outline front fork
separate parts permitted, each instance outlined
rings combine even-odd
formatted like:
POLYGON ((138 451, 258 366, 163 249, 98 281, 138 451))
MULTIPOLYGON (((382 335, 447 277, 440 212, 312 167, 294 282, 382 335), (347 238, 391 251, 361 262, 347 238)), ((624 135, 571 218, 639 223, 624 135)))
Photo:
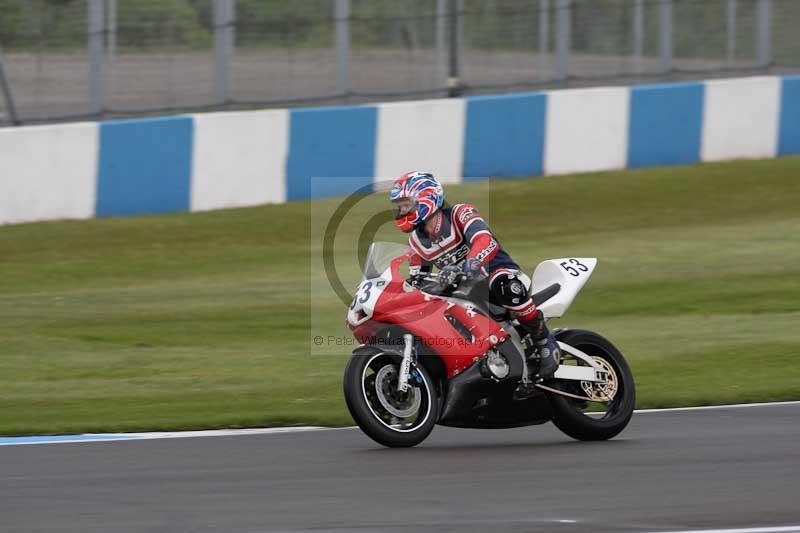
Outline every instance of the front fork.
POLYGON ((414 338, 412 334, 404 334, 403 337, 404 342, 403 357, 400 366, 398 381, 398 391, 405 392, 409 389, 409 378, 411 374, 414 338))

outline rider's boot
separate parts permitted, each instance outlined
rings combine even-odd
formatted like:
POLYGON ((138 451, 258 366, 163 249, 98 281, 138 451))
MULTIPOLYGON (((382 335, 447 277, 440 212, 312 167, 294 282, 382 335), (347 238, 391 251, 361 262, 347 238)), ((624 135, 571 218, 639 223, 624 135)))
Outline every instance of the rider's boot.
POLYGON ((530 382, 520 384, 513 396, 517 399, 523 399, 531 397, 535 392, 534 385, 552 377, 558 368, 561 356, 560 350, 554 336, 548 329, 541 310, 537 310, 533 318, 525 321, 520 320, 520 326, 527 333, 526 337, 530 338, 536 351, 527 360, 529 372, 530 382))
POLYGON ((548 331, 547 336, 535 342, 539 358, 539 367, 536 374, 536 380, 540 381, 551 378, 558 368, 561 354, 556 340, 553 334, 548 331))
POLYGON ((543 314, 541 310, 537 309, 530 320, 519 320, 521 328, 529 335, 533 345, 536 349, 536 353, 529 358, 532 367, 536 367, 536 373, 532 376, 535 380, 540 381, 550 378, 558 368, 561 354, 556 340, 553 334, 549 331, 543 314))

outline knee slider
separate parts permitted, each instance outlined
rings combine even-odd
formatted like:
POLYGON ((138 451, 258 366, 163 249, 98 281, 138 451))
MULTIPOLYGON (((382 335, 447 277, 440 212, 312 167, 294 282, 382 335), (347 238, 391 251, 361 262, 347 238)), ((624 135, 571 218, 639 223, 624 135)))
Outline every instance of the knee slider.
POLYGON ((515 307, 522 304, 527 300, 529 296, 527 288, 523 282, 519 277, 513 274, 499 274, 493 281, 491 285, 491 290, 495 300, 498 304, 508 307, 515 307))

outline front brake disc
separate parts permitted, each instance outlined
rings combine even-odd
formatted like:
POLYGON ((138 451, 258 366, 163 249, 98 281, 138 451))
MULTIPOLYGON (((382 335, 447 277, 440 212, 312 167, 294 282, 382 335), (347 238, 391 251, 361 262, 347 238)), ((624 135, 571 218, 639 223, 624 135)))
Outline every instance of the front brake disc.
POLYGON ((418 411, 421 403, 421 395, 418 388, 410 387, 404 394, 396 390, 397 382, 397 370, 391 365, 385 365, 376 373, 375 386, 375 391, 379 401, 384 408, 391 414, 399 418, 406 418, 412 415, 418 411))

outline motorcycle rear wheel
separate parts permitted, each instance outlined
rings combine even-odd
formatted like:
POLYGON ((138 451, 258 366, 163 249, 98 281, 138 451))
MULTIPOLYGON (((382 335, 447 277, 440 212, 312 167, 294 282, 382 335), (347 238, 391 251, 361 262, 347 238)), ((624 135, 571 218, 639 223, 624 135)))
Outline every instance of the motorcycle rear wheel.
POLYGON ((353 355, 346 368, 343 382, 345 399, 352 417, 364 433, 383 446, 392 447, 409 447, 417 445, 425 439, 433 429, 439 416, 440 403, 433 385, 433 380, 421 364, 416 367, 419 378, 409 380, 409 389, 405 393, 397 392, 397 378, 399 370, 398 356, 391 354, 378 351, 373 353, 353 355))
MULTIPOLYGON (((563 432, 574 439, 586 441, 607 440, 617 435, 628 425, 635 407, 635 385, 631 371, 624 357, 613 344, 598 334, 587 330, 567 330, 557 334, 557 339, 586 353, 608 369, 613 377, 615 390, 612 400, 606 403, 597 403, 578 400, 553 393, 547 393, 553 413, 553 423, 563 432), (589 405, 605 406, 605 412, 585 412, 589 405)), ((587 390, 575 382, 561 382, 568 387, 571 386, 576 388, 568 390, 555 380, 552 386, 584 397, 588 394, 587 390)))

